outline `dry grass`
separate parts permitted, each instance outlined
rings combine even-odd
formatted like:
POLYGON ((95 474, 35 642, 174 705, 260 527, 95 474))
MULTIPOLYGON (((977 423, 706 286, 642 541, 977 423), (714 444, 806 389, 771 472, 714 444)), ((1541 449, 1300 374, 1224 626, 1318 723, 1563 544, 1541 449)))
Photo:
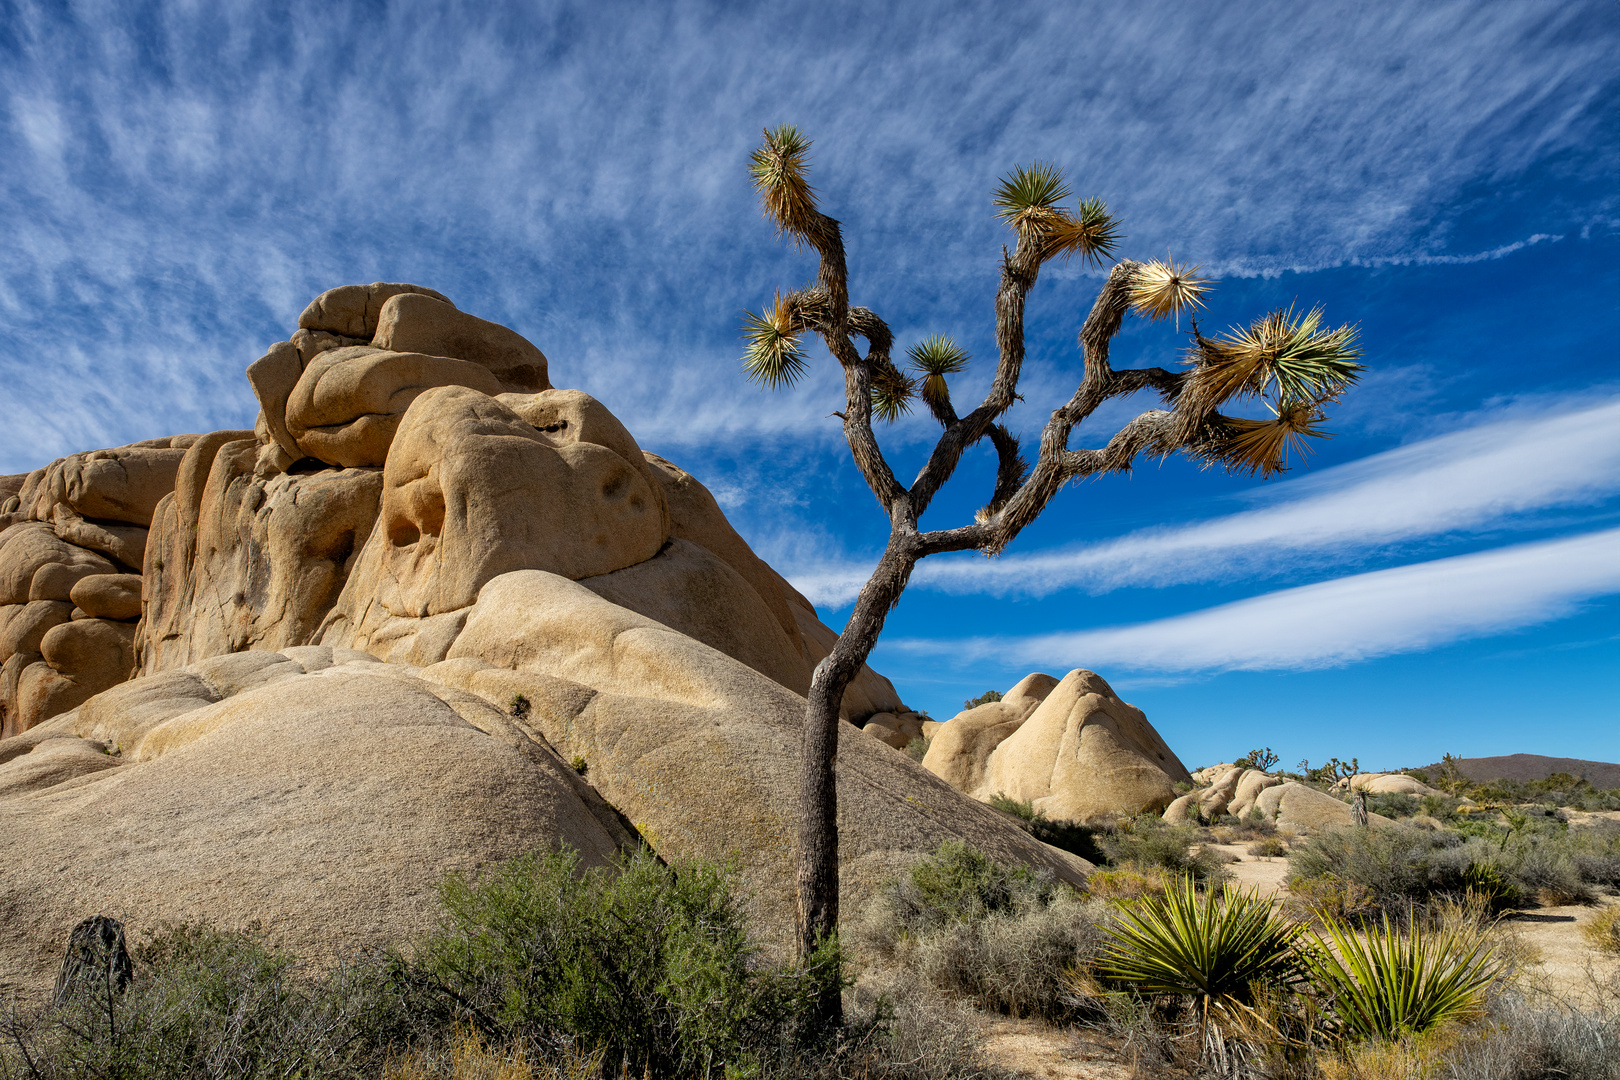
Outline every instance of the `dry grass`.
POLYGON ((1583 928, 1583 935, 1591 947, 1596 950, 1620 956, 1620 907, 1609 907, 1601 912, 1583 928))
POLYGON ((544 1055, 520 1040, 501 1046, 487 1043, 473 1030, 464 1027, 458 1031, 447 1047, 437 1052, 420 1050, 388 1063, 382 1073, 382 1080, 598 1080, 602 1075, 602 1053, 587 1054, 568 1049, 553 1055, 544 1055))

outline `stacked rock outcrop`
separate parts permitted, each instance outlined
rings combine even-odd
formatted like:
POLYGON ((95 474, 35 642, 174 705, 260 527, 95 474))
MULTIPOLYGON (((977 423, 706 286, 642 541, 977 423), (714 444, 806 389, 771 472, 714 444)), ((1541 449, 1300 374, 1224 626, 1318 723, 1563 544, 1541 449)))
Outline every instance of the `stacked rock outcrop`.
POLYGON ((1139 710, 1121 701, 1104 679, 1093 672, 1077 668, 1060 680, 1040 672, 1025 677, 1000 699, 962 712, 933 732, 923 765, 961 791, 985 802, 997 795, 1028 802, 1051 819, 1082 821, 1105 815, 1161 810, 1174 799, 1174 784, 1190 780, 1186 769, 1139 710))
MULTIPOLYGON (((463 313, 431 289, 382 283, 329 290, 304 310, 298 331, 248 368, 262 410, 253 428, 163 439, 64 459, 1 487, 0 647, 5 653, 1 753, 0 985, 47 983, 68 929, 92 910, 140 927, 171 919, 266 925, 293 949, 317 956, 364 941, 407 939, 433 920, 433 885, 448 870, 471 871, 527 850, 569 844, 595 863, 642 839, 669 855, 738 860, 765 937, 785 939, 792 922, 796 762, 809 674, 837 639, 810 604, 747 546, 697 479, 641 447, 605 406, 579 391, 552 388, 545 355, 511 330, 463 313)), ((1079 882, 1090 865, 1035 840, 880 741, 848 727, 838 758, 844 903, 853 907, 888 874, 951 836, 1079 882)), ((887 680, 865 668, 845 696, 846 718, 904 722, 909 713, 887 680)))
MULTIPOLYGON (((1353 823, 1353 810, 1346 802, 1302 783, 1241 765, 1227 763, 1204 768, 1190 775, 1196 789, 1177 797, 1165 810, 1163 817, 1169 822, 1210 821, 1225 815, 1242 819, 1258 814, 1263 819, 1300 833, 1326 828, 1348 826, 1353 823)), ((1369 814, 1369 822, 1386 822, 1379 814, 1369 814)))

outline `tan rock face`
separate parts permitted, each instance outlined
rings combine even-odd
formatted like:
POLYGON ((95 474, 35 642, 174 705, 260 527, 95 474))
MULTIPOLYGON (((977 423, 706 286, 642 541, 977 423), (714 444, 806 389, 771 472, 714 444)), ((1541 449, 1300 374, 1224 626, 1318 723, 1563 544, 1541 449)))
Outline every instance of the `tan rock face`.
POLYGON ((389 298, 380 309, 373 342, 376 347, 402 352, 454 357, 483 366, 497 377, 504 391, 530 393, 550 389, 546 357, 536 347, 511 329, 457 310, 453 305, 419 293, 402 293, 389 298))
POLYGON ((405 293, 418 293, 450 305, 449 299, 434 290, 411 284, 374 282, 369 285, 345 285, 323 292, 311 302, 300 316, 299 325, 301 329, 370 340, 376 332, 383 305, 392 297, 405 293))
POLYGON ((1139 711, 1119 700, 1107 683, 1093 672, 1077 670, 1070 673, 1051 691, 1023 724, 997 746, 987 759, 981 797, 1002 793, 1017 800, 1029 802, 1055 820, 1085 820, 1106 814, 1162 811, 1174 798, 1173 783, 1188 780, 1188 772, 1139 711))
POLYGON ((483 366, 452 358, 379 350, 365 345, 328 351, 317 356, 303 372, 287 400, 286 428, 302 454, 341 467, 382 466, 404 414, 416 397, 434 387, 466 386, 492 396, 503 391, 498 379, 483 366))
POLYGON ((421 394, 407 414, 385 468, 380 516, 340 612, 364 639, 391 617, 422 618, 471 606, 484 582, 511 570, 534 567, 575 579, 609 573, 653 558, 668 538, 668 517, 661 492, 648 482, 639 450, 633 463, 608 446, 575 440, 579 427, 552 432, 535 428, 498 400, 469 389, 448 386, 421 394))
POLYGON ((222 432, 198 441, 182 471, 181 491, 160 509, 144 574, 147 609, 140 651, 142 671, 149 673, 184 666, 211 656, 254 648, 279 648, 309 644, 340 594, 375 521, 382 484, 380 469, 347 469, 261 476, 257 471, 259 444, 237 432, 222 432))
MULTIPOLYGON (((795 819, 797 750, 803 721, 804 699, 718 651, 600 598, 579 582, 536 571, 519 571, 487 583, 446 661, 423 670, 423 677, 468 689, 497 704, 523 694, 531 718, 563 756, 585 759, 588 780, 661 848, 704 855, 735 852, 758 899, 762 929, 769 935, 785 935, 793 914, 792 828, 795 819)), ((856 911, 883 878, 952 835, 962 837, 999 858, 1049 867, 1064 880, 1076 880, 1087 864, 1037 843, 1000 814, 964 796, 901 754, 842 724, 838 759, 844 910, 856 911)))
POLYGON ((135 445, 70 455, 31 475, 20 493, 20 507, 32 520, 55 521, 57 507, 66 508, 74 516, 145 527, 150 524, 157 502, 174 487, 175 474, 185 450, 168 446, 135 445))
POLYGON ((52 723, 56 731, 32 731, 22 754, 0 743, 0 826, 7 838, 6 872, 0 881, 0 980, 9 986, 49 987, 66 933, 88 910, 102 911, 138 928, 199 919, 230 929, 258 921, 277 941, 317 960, 335 957, 356 946, 404 941, 431 928, 437 883, 449 870, 472 873, 527 851, 567 844, 599 866, 628 835, 597 798, 545 744, 478 699, 414 679, 401 670, 313 649, 298 663, 280 655, 258 684, 226 693, 183 671, 120 686, 119 692, 161 680, 169 693, 129 694, 101 709, 90 740, 73 737, 81 711, 52 723), (71 778, 72 793, 40 801, 39 793, 71 778), (153 742, 152 752, 136 763, 132 750, 153 742))
POLYGON ((1415 795, 1444 794, 1437 789, 1433 788, 1410 776, 1399 773, 1365 773, 1356 775, 1350 778, 1350 790, 1358 792, 1364 792, 1368 794, 1406 794, 1415 795))
POLYGON ((0 534, 0 604, 24 604, 34 600, 68 601, 74 583, 85 577, 115 572, 115 566, 104 557, 61 540, 50 525, 36 521, 28 521, 13 526, 0 534))
POLYGON ((70 601, 90 617, 114 620, 135 620, 141 616, 141 576, 137 574, 118 574, 114 575, 96 575, 84 578, 76 583, 70 593, 70 601))

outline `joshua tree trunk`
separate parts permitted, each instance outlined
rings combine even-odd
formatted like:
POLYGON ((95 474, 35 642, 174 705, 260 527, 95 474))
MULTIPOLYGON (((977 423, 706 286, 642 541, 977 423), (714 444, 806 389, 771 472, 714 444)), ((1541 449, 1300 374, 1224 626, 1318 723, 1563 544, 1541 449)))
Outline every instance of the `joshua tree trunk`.
MULTIPOLYGON (((1322 330, 1319 314, 1273 313, 1232 337, 1209 341, 1194 328, 1188 370, 1114 369, 1109 362, 1110 343, 1130 309, 1155 320, 1192 311, 1208 286, 1197 271, 1167 263, 1122 261, 1112 267, 1079 333, 1085 374, 1073 396, 1048 416, 1033 468, 1023 459, 1018 439, 999 421, 1016 402, 1025 353, 1024 304, 1046 260, 1075 255, 1100 267, 1120 238, 1100 199, 1081 202, 1077 213, 1059 206, 1071 194, 1054 165, 1018 168, 1002 181, 995 198, 999 214, 1017 236, 1013 250, 1004 249, 1001 281, 995 299, 997 364, 984 401, 964 417, 957 414, 944 376, 963 370, 970 357, 947 338, 931 337, 907 351, 920 379, 902 373, 890 358, 893 334, 872 310, 851 306, 840 223, 820 212, 804 174, 809 143, 791 126, 769 130, 752 160, 753 181, 778 232, 815 249, 821 258, 815 283, 775 299, 762 315, 748 314, 746 371, 769 387, 792 383, 807 366, 798 338, 817 333, 844 372, 843 432, 854 462, 891 523, 888 545, 834 647, 812 675, 803 734, 797 843, 798 948, 805 960, 838 930, 839 891, 836 768, 840 708, 845 691, 865 663, 920 558, 951 551, 1001 552, 1070 480, 1130 470, 1138 454, 1166 455, 1180 451, 1205 464, 1265 475, 1281 470, 1286 451, 1317 431, 1324 405, 1339 396, 1359 371, 1352 327, 1322 330), (918 523, 966 452, 988 439, 998 459, 992 496, 970 525, 924 532, 918 523), (919 397, 944 430, 910 487, 897 480, 873 433, 872 418, 893 421, 919 397), (1109 399, 1155 390, 1168 407, 1144 412, 1119 429, 1099 449, 1069 450, 1071 433, 1109 399), (1272 420, 1224 417, 1217 407, 1240 398, 1269 398, 1272 420), (863 356, 853 339, 868 343, 863 356)), ((831 980, 821 1010, 825 1020, 841 1019, 837 980, 831 980)))
POLYGON ((836 932, 839 918, 839 885, 836 774, 838 727, 843 695, 874 648, 888 613, 899 599, 916 561, 898 552, 892 538, 890 548, 860 595, 853 612, 831 653, 816 667, 809 690, 800 766, 800 815, 798 829, 797 919, 799 955, 807 958, 822 941, 836 932))

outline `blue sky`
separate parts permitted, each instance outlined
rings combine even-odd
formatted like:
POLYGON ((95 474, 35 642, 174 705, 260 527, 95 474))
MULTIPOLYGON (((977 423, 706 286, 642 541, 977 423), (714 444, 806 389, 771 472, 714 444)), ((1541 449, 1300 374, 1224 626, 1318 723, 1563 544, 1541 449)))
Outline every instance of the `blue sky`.
MULTIPOLYGON (((1308 466, 1265 484, 1168 461, 1068 489, 1001 559, 939 558, 922 566, 873 659, 912 705, 949 717, 965 697, 1039 669, 1096 668, 1148 716, 1190 765, 1270 744, 1288 761, 1355 755, 1372 767, 1520 751, 1620 761, 1620 76, 1620 8, 1611 3, 643 5, 0 3, 0 473, 26 470, 64 453, 163 434, 250 425, 256 406, 242 372, 323 288, 382 279, 430 284, 471 312, 512 325, 547 352, 555 384, 583 388, 614 408, 646 448, 675 459, 711 486, 742 533, 839 625, 884 540, 884 521, 840 444, 837 374, 824 354, 796 390, 770 395, 745 382, 738 365, 740 314, 814 272, 758 215, 744 167, 762 125, 792 121, 816 141, 814 181, 847 237, 854 299, 886 317, 902 342, 948 332, 981 359, 953 387, 960 402, 986 386, 1001 229, 988 197, 999 174, 1039 158, 1062 164, 1079 194, 1103 196, 1127 233, 1122 255, 1193 260, 1220 279, 1205 325, 1236 325, 1295 299, 1360 326, 1369 369, 1308 466)), ((1101 278, 1078 264, 1050 267, 1029 300, 1030 358, 1012 428, 1032 435, 1079 379, 1074 336, 1101 278)), ((960 524, 985 499, 992 470, 987 452, 971 456, 924 524, 960 524)), ((1115 347, 1115 364, 1175 363, 1182 343, 1171 326, 1128 321, 1115 347)), ((915 416, 883 434, 898 473, 909 476, 929 445, 930 424, 915 416)), ((1094 446, 1150 401, 1113 404, 1076 433, 1072 446, 1094 446)))

